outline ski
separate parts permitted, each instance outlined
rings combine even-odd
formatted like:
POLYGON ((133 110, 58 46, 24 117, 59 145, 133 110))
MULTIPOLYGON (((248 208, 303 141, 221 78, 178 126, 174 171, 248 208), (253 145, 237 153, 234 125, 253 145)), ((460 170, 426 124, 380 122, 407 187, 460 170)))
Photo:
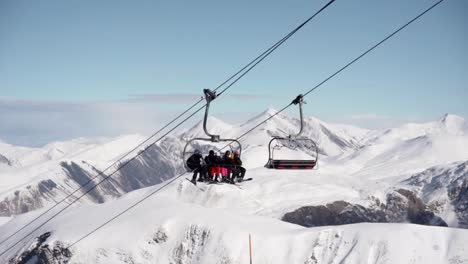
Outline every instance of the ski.
POLYGON ((202 191, 205 191, 203 189, 198 186, 190 180, 186 178, 185 179, 195 186, 197 188, 202 191))
POLYGON ((247 178, 245 179, 241 180, 243 181, 237 181, 237 183, 245 182, 246 181, 250 181, 254 179, 252 178, 247 178))
POLYGON ((207 182, 208 185, 214 184, 217 185, 231 185, 236 187, 240 189, 243 189, 240 186, 235 183, 226 182, 222 182, 212 181, 211 182, 207 182))

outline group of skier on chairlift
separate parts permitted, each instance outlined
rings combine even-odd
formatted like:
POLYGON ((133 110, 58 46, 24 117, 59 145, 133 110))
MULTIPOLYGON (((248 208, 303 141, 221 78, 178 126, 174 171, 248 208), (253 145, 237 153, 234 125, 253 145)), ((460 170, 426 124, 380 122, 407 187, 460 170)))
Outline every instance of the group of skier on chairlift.
MULTIPOLYGON (((238 139, 232 139, 222 138, 218 135, 210 134, 207 129, 207 122, 210 103, 217 97, 216 93, 208 89, 204 89, 205 99, 206 99, 205 114, 203 124, 204 133, 209 137, 199 137, 190 139, 186 144, 183 151, 185 166, 188 172, 193 172, 193 176, 191 182, 196 185, 198 175, 198 181, 211 183, 224 182, 234 184, 238 182, 250 180, 253 178, 244 179, 246 170, 242 165, 242 161, 240 155, 242 147, 238 139), (226 142, 234 152, 226 151, 222 157, 217 155, 216 151, 210 150, 208 155, 203 157, 200 150, 197 148, 201 142, 226 142), (193 147, 194 151, 189 150, 193 147)), ((301 137, 304 122, 302 108, 304 103, 303 99, 303 95, 299 95, 290 103, 299 106, 300 120, 300 129, 298 133, 287 137, 274 136, 270 141, 268 146, 269 152, 269 158, 265 167, 269 169, 281 169, 308 170, 313 169, 316 165, 318 157, 318 149, 314 141, 306 137, 301 137), (307 143, 308 147, 304 147, 315 154, 311 159, 276 159, 272 156, 276 145, 271 143, 286 141, 289 143, 307 143)))
POLYGON ((234 184, 234 183, 243 181, 246 171, 246 170, 242 165, 242 161, 240 158, 240 153, 237 151, 232 152, 227 150, 221 158, 214 150, 210 150, 208 155, 203 158, 200 150, 196 149, 192 155, 186 160, 187 167, 193 171, 193 175, 191 181, 192 183, 196 184, 197 180, 197 175, 199 175, 198 180, 200 182, 210 182, 208 183, 224 182, 234 184))

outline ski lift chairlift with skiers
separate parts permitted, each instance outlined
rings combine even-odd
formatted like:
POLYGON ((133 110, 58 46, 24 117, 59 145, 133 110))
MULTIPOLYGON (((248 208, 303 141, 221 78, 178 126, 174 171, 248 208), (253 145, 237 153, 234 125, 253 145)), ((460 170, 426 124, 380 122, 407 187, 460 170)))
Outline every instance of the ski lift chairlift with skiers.
POLYGON ((242 147, 239 141, 235 139, 231 139, 221 138, 220 135, 214 135, 208 132, 207 126, 207 122, 209 114, 209 110, 210 104, 217 96, 215 92, 208 89, 203 90, 205 96, 206 102, 205 112, 203 124, 204 133, 209 137, 205 138, 193 138, 188 141, 185 146, 183 152, 182 156, 185 168, 187 172, 193 172, 193 169, 188 166, 187 161, 189 157, 193 155, 195 151, 199 151, 202 156, 207 156, 210 150, 213 150, 221 156, 223 149, 228 146, 231 153, 237 152, 240 158, 242 151, 242 147), (222 142, 224 146, 220 148, 215 145, 220 142, 222 142))

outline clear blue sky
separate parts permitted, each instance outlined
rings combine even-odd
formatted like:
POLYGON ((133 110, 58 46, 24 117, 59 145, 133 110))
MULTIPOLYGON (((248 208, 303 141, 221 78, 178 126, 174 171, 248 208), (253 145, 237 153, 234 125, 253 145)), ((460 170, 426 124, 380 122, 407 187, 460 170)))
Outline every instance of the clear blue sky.
MULTIPOLYGON (((66 118, 71 106, 76 108, 74 114, 79 115, 81 105, 89 111, 90 103, 97 112, 99 102, 115 106, 117 112, 135 113, 153 115, 146 111, 183 110, 191 100, 153 100, 162 97, 177 94, 184 96, 201 93, 202 89, 214 87, 321 7, 327 1, 246 1, 87 1, 81 0, 59 1, 35 1, 8 0, 0 2, 0 108, 0 120, 5 124, 0 131, 0 138, 4 139, 27 128, 17 125, 42 118, 27 115, 55 106, 53 114, 66 118), (140 110, 131 112, 136 106, 140 110), (128 100, 136 97, 141 100, 128 100)), ((468 117, 468 15, 468 0, 447 0, 371 54, 316 91, 308 98, 307 113, 326 120, 348 122, 371 127, 385 126, 393 122, 428 120, 434 119, 448 112, 468 117)), ((280 108, 296 95, 311 88, 340 67, 432 4, 435 0, 389 0, 385 1, 365 0, 337 0, 334 4, 315 19, 231 90, 230 94, 239 96, 254 95, 248 102, 232 99, 217 103, 215 111, 216 116, 247 117, 270 106, 280 108)), ((23 138, 11 141, 28 144, 27 134, 23 138)), ((80 116, 84 124, 87 120, 85 116, 80 116)))

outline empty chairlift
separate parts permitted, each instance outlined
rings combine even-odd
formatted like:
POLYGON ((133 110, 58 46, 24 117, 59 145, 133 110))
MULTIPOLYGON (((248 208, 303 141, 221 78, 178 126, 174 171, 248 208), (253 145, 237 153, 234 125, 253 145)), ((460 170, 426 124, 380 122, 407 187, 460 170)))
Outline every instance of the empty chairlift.
POLYGON ((274 136, 270 141, 268 145, 269 155, 268 163, 264 166, 269 169, 282 169, 303 170, 312 169, 316 167, 318 159, 318 149, 316 143, 312 139, 305 137, 301 137, 303 130, 303 126, 304 124, 302 107, 304 103, 303 96, 300 95, 295 98, 292 103, 299 106, 300 118, 300 129, 298 133, 294 135, 290 135, 286 137, 274 136), (277 151, 283 148, 286 148, 293 151, 302 151, 312 158, 309 159, 279 159, 275 158, 275 150, 277 151))

